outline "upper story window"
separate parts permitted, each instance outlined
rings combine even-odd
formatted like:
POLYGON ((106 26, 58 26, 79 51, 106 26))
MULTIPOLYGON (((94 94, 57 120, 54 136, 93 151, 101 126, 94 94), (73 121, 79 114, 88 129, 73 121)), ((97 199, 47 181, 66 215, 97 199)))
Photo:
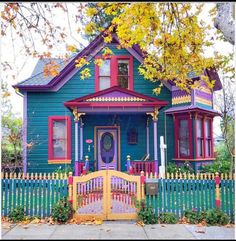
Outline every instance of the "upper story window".
POLYGON ((129 84, 129 60, 125 59, 124 60, 120 59, 118 59, 118 73, 117 77, 118 85, 119 86, 123 88, 127 88, 128 90, 129 84))
POLYGON ((102 66, 99 67, 99 90, 102 90, 110 87, 111 83, 111 74, 110 61, 111 63, 110 59, 106 59, 105 61, 104 59, 102 66))
MULTIPOLYGON (((126 88, 132 90, 133 90, 133 57, 131 56, 111 56, 111 58, 109 59, 104 60, 102 66, 98 67, 100 66, 95 65, 95 87, 96 91, 100 91, 101 90, 106 89, 112 86, 119 86, 122 88, 126 88)), ((96 57, 99 58, 101 57, 96 57)))
POLYGON ((52 163, 70 163, 71 161, 71 122, 69 117, 67 116, 50 116, 49 119, 49 134, 48 139, 49 137, 48 152, 49 162, 52 163))

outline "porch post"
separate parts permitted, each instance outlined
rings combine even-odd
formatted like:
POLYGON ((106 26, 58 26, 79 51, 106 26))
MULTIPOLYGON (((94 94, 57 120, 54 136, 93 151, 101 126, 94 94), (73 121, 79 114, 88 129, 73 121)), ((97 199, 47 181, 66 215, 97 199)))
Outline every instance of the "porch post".
POLYGON ((158 153, 157 149, 158 151, 157 142, 157 128, 158 116, 159 112, 157 107, 155 107, 153 112, 149 113, 146 114, 150 114, 152 117, 153 122, 154 142, 154 157, 155 169, 155 173, 159 174, 158 173, 158 153))
POLYGON ((158 173, 158 160, 157 145, 157 119, 153 119, 154 131, 154 155, 155 169, 155 173, 158 173))
POLYGON ((81 117, 80 126, 80 160, 82 163, 83 159, 83 130, 84 122, 83 124, 82 119, 81 117))
POLYGON ((75 176, 78 176, 78 120, 75 120, 75 159, 74 170, 75 176))
MULTIPOLYGON (((75 158, 74 171, 74 175, 77 176, 79 175, 79 168, 78 170, 79 164, 79 162, 78 149, 79 151, 78 144, 79 146, 78 137, 79 139, 78 134, 78 123, 81 117, 81 115, 83 115, 86 113, 78 113, 78 112, 77 108, 73 108, 73 112, 75 124, 75 158)), ((81 139, 81 127, 80 129, 80 141, 81 139)), ((82 119, 81 122, 82 124, 82 119)), ((81 152, 81 147, 80 149, 81 152)), ((81 153, 80 156, 81 158, 81 153)), ((81 142, 80 145, 81 146, 81 142)), ((83 145, 83 142, 82 143, 83 145)))
POLYGON ((146 129, 146 154, 150 154, 149 145, 149 118, 147 118, 146 129))

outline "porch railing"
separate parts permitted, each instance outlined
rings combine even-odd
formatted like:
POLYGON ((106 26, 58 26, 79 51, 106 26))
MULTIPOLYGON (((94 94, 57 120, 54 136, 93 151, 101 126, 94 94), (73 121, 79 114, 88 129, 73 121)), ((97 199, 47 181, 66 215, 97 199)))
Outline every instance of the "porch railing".
POLYGON ((155 161, 139 161, 135 160, 131 161, 130 158, 129 154, 127 157, 127 169, 128 173, 135 175, 140 175, 140 174, 142 170, 145 174, 155 173, 156 171, 156 167, 155 169, 156 164, 155 161))

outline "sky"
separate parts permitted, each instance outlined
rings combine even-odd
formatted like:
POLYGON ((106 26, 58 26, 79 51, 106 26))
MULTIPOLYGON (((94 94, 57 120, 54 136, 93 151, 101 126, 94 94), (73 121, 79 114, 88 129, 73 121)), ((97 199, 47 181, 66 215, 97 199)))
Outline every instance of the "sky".
MULTIPOLYGON (((37 62, 37 59, 29 57, 22 55, 16 48, 14 49, 12 48, 13 44, 9 34, 8 38, 1 38, 1 61, 7 60, 15 64, 16 67, 21 70, 17 75, 15 79, 9 77, 8 82, 10 86, 30 77, 33 70, 37 62)), ((11 94, 10 99, 12 103, 13 112, 18 114, 19 116, 23 117, 23 98, 14 92, 14 88, 10 87, 9 88, 11 94)), ((214 47, 206 51, 206 56, 213 56, 214 51, 217 50, 223 53, 229 53, 233 51, 233 47, 230 43, 215 41, 214 47)), ((81 38, 80 34, 74 32, 69 34, 66 44, 73 44, 77 45, 79 41, 85 46, 89 43, 81 38)), ((206 22, 210 22, 210 18, 208 12, 214 5, 213 3, 205 3, 204 12, 202 16, 206 22)), ((61 18, 62 14, 58 9, 57 15, 56 13, 55 21, 59 22, 61 26, 67 26, 68 22, 61 18)), ((220 119, 215 117, 214 123, 216 135, 220 135, 219 127, 219 123, 220 119)), ((82 28, 82 26, 77 23, 76 25, 73 25, 75 21, 71 20, 70 19, 71 29, 82 28)), ((14 45, 17 46, 18 39, 16 37, 14 40, 14 45)), ((73 7, 69 2, 68 6, 71 7, 70 11, 74 11, 73 7)))

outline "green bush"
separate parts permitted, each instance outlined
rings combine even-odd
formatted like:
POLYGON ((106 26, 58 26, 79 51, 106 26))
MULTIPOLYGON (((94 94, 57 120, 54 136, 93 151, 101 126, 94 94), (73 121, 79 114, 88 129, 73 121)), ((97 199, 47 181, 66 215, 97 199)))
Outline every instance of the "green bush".
POLYGON ((159 216, 160 223, 169 224, 175 224, 177 223, 177 219, 174 213, 161 213, 159 216))
POLYGON ((226 214, 219 209, 217 208, 215 209, 213 209, 206 211, 206 220, 207 224, 212 225, 225 225, 229 223, 230 219, 227 214, 226 214))
POLYGON ((24 220, 24 208, 20 206, 17 207, 11 211, 10 211, 8 216, 10 220, 11 221, 15 222, 19 222, 24 220))
POLYGON ((185 161, 182 165, 178 166, 177 167, 176 163, 172 163, 174 162, 167 164, 167 172, 170 173, 177 173, 175 172, 183 173, 194 173, 194 170, 191 165, 189 161, 185 161))
POLYGON ((52 210, 52 216, 53 220, 58 222, 60 223, 64 223, 69 220, 69 219, 73 217, 74 209, 73 211, 72 204, 69 202, 68 202, 66 198, 62 198, 62 199, 58 201, 59 202, 55 204, 52 210))
POLYGON ((61 174, 65 175, 65 174, 69 175, 69 172, 72 172, 73 174, 73 170, 71 166, 65 165, 65 167, 63 168, 60 166, 53 172, 56 173, 60 175, 61 174))
POLYGON ((145 201, 146 200, 142 200, 141 202, 137 204, 137 208, 139 209, 138 213, 138 217, 140 221, 141 220, 144 224, 156 224, 158 221, 158 217, 154 212, 152 207, 150 206, 146 206, 145 201))
POLYGON ((203 221, 206 217, 206 212, 202 211, 203 212, 197 212, 197 210, 193 209, 191 210, 186 210, 184 211, 184 215, 187 219, 190 224, 197 224, 203 221))

